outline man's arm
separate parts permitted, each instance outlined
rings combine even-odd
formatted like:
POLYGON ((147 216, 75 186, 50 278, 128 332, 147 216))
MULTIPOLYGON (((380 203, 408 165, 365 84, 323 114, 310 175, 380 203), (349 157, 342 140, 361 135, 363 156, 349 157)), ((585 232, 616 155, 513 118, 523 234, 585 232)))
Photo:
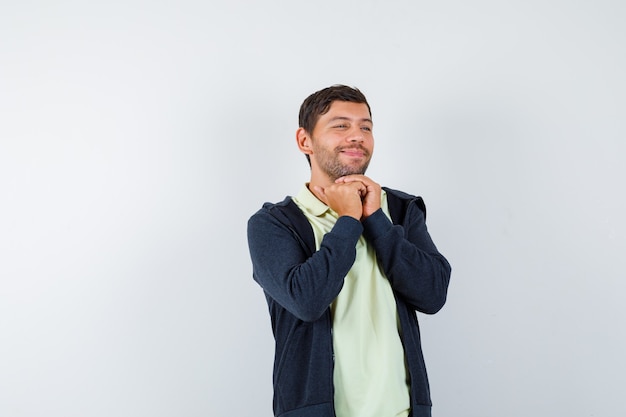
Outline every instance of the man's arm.
POLYGON ((309 257, 306 251, 299 242, 293 231, 271 214, 268 209, 262 209, 250 218, 248 225, 248 241, 253 267, 254 278, 269 296, 290 312, 303 321, 314 321, 320 317, 340 292, 346 275, 354 262, 356 254, 356 243, 363 230, 362 223, 348 216, 340 217, 331 231, 324 236, 319 250, 309 257))
POLYGON ((381 209, 378 210, 363 221, 365 238, 374 246, 378 259, 395 292, 418 311, 429 314, 433 314, 440 310, 445 303, 451 270, 449 263, 437 250, 427 230, 424 213, 415 202, 411 202, 408 207, 403 225, 393 225, 381 209))

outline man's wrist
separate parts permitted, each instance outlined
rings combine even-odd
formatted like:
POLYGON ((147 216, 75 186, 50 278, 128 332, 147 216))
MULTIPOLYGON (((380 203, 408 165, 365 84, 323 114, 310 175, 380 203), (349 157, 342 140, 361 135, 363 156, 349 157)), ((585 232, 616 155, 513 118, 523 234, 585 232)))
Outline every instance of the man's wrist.
POLYGON ((362 221, 364 229, 364 234, 366 238, 375 238, 387 232, 393 225, 381 208, 378 209, 368 217, 362 221))

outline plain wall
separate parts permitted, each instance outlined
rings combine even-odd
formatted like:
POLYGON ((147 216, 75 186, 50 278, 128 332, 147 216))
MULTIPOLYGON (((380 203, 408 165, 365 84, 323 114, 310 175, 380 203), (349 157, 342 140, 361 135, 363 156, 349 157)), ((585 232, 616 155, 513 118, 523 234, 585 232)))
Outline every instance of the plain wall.
POLYGON ((419 316, 436 417, 623 416, 626 379, 625 285, 626 27, 626 5, 619 1, 316 1, 138 1, 3 1, 0 6, 0 413, 3 417, 271 416, 273 341, 263 292, 252 279, 246 239, 246 219, 264 203, 294 194, 309 177, 308 165, 295 146, 298 107, 307 94, 337 82, 357 86, 369 97, 375 123, 376 152, 368 174, 379 183, 425 197, 432 238, 454 267, 448 301, 439 315, 419 316))

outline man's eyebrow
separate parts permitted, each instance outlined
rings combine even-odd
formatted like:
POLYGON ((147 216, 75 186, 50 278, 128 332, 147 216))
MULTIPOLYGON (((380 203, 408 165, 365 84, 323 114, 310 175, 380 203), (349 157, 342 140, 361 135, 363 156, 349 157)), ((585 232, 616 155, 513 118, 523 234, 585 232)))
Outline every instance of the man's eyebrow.
MULTIPOLYGON (((354 119, 344 116, 338 116, 331 118, 328 123, 332 122, 345 120, 346 121, 351 121, 354 119)), ((372 124, 373 124, 373 121, 369 118, 358 119, 359 122, 366 122, 372 124)))

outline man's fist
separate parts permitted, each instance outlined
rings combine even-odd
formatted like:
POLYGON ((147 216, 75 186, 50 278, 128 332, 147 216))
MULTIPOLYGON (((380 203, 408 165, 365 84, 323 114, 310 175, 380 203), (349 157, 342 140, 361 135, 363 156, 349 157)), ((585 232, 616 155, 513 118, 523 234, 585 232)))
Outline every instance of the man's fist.
POLYGON ((381 207, 381 187, 380 185, 364 175, 350 175, 339 178, 335 181, 335 184, 352 184, 356 183, 361 184, 365 187, 365 192, 362 196, 362 218, 367 218, 381 207))
POLYGON ((360 221, 363 214, 363 206, 362 199, 366 198, 367 190, 366 186, 362 182, 356 181, 348 181, 346 182, 336 182, 326 187, 314 186, 312 191, 316 196, 319 199, 332 209, 340 216, 350 216, 360 221))

